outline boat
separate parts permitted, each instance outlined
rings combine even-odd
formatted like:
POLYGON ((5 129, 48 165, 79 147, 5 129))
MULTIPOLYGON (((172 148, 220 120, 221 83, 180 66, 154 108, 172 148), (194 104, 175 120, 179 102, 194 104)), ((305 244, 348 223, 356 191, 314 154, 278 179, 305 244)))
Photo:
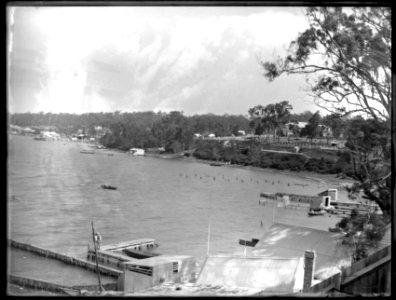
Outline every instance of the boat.
POLYGON ((138 259, 143 259, 158 256, 161 254, 153 252, 141 250, 128 249, 124 249, 123 251, 127 256, 138 259))
POLYGON ((255 247, 255 246, 259 241, 259 239, 252 238, 252 240, 251 241, 247 240, 240 239, 239 242, 239 244, 244 246, 255 247))
POLYGON ((135 240, 114 244, 104 245, 100 245, 101 238, 99 233, 96 247, 97 248, 88 246, 87 259, 88 261, 95 262, 96 253, 97 255, 99 264, 102 265, 120 270, 123 270, 122 264, 125 262, 134 262, 138 259, 144 261, 144 258, 159 257, 163 255, 156 253, 153 250, 159 246, 154 239, 143 239, 135 240))
POLYGON ((36 140, 41 141, 46 141, 46 138, 42 136, 37 136, 32 139, 36 140))
POLYGON ((118 188, 110 185, 102 185, 100 186, 104 189, 114 190, 118 190, 116 189, 118 188))
POLYGON ((309 216, 324 215, 325 211, 321 209, 322 210, 313 210, 311 209, 308 213, 309 216))
POLYGON ((329 232, 342 232, 342 229, 338 227, 332 227, 334 228, 330 227, 328 228, 329 232))
POLYGON ((222 166, 222 164, 220 163, 210 163, 210 166, 222 166))
POLYGON ((90 150, 83 150, 81 151, 80 152, 80 153, 87 154, 94 154, 94 151, 90 150))

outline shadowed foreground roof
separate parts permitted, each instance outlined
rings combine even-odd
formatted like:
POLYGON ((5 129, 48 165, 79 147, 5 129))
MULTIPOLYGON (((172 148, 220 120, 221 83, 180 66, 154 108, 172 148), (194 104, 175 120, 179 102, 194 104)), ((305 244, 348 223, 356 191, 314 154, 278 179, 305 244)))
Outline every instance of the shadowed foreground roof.
POLYGON ((289 294, 297 291, 302 288, 303 278, 303 259, 301 254, 298 258, 251 257, 221 256, 211 256, 206 259, 198 279, 197 284, 208 285, 206 284, 228 287, 235 287, 252 288, 271 293, 289 294))
POLYGON ((315 250, 317 255, 315 267, 315 278, 320 279, 324 279, 339 271, 341 265, 350 265, 352 256, 352 249, 348 246, 342 244, 342 234, 308 228, 275 223, 267 231, 260 240, 252 252, 253 255, 264 256, 290 257, 303 256, 306 250, 315 250))

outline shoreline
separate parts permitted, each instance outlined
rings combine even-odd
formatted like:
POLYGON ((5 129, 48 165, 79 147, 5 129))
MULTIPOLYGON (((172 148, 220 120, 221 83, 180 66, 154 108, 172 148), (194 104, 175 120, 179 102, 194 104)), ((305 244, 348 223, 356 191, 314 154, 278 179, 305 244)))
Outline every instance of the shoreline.
MULTIPOLYGON (((353 184, 358 181, 348 177, 344 179, 336 177, 336 174, 325 174, 308 171, 279 170, 272 168, 264 168, 247 165, 231 164, 224 164, 219 167, 237 168, 277 174, 286 174, 295 177, 299 177, 323 184, 328 183, 334 185, 339 189, 344 188, 345 185, 353 184)), ((113 148, 96 149, 97 144, 76 141, 76 142, 68 140, 60 140, 57 142, 62 142, 71 143, 77 146, 82 150, 94 150, 94 154, 123 154, 128 155, 129 152, 113 148)), ((216 161, 195 158, 191 156, 186 158, 182 153, 170 154, 147 153, 142 157, 147 157, 163 159, 175 159, 187 162, 196 163, 200 163, 209 165, 216 161)))
MULTIPOLYGON (((342 178, 337 178, 335 174, 327 174, 317 173, 309 171, 300 171, 284 170, 280 170, 272 168, 263 168, 252 166, 247 166, 235 164, 225 164, 220 167, 227 167, 244 169, 248 169, 261 172, 266 172, 276 174, 283 174, 290 175, 296 177, 300 177, 321 183, 333 183, 339 188, 343 187, 341 183, 347 184, 351 184, 357 181, 351 178, 341 179, 342 178)), ((181 157, 181 159, 188 162, 202 163, 208 165, 214 162, 214 161, 192 158, 181 157)))

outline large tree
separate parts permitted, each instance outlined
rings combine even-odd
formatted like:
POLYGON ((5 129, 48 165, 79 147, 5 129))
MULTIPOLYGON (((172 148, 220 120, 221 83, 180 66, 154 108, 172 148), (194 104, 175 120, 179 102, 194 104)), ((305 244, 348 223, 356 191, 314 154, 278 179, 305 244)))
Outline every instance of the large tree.
POLYGON ((307 125, 301 130, 301 135, 303 136, 307 136, 312 139, 320 137, 322 131, 320 125, 321 119, 322 119, 319 111, 317 111, 309 120, 307 125))
MULTIPOLYGON (((271 81, 283 74, 307 74, 307 81, 311 84, 310 91, 313 95, 317 105, 329 111, 344 114, 357 113, 375 120, 379 124, 383 123, 387 129, 385 147, 381 144, 373 146, 368 152, 381 148, 387 153, 380 159, 365 159, 367 152, 358 147, 353 150, 354 160, 361 162, 356 170, 360 183, 353 190, 358 191, 363 189, 367 198, 378 203, 383 210, 385 216, 389 216, 391 212, 390 183, 390 168, 383 168, 390 165, 390 148, 391 136, 390 132, 391 124, 390 120, 392 103, 391 54, 391 7, 311 7, 306 10, 306 16, 309 22, 309 28, 297 36, 295 40, 291 42, 287 55, 283 58, 279 57, 276 61, 262 61, 261 63, 265 70, 265 76, 271 81)), ((367 137, 360 132, 358 136, 363 140, 367 137)), ((396 146, 391 154, 395 156, 396 146)))
POLYGON ((334 113, 326 116, 322 118, 322 123, 327 126, 331 129, 332 136, 335 138, 339 138, 344 135, 343 134, 345 130, 346 121, 342 118, 340 114, 336 113, 334 113))
POLYGON ((290 118, 290 112, 293 108, 288 101, 283 101, 278 103, 273 104, 269 104, 266 106, 258 105, 252 108, 248 111, 252 121, 258 121, 261 126, 265 128, 272 129, 274 133, 274 138, 276 135, 277 129, 280 129, 282 125, 286 124, 290 118))
POLYGON ((356 112, 364 113, 375 119, 389 120, 391 108, 391 9, 386 7, 361 7, 357 8, 327 7, 312 7, 307 9, 306 13, 310 26, 307 30, 298 35, 297 39, 291 42, 288 55, 284 58, 280 58, 275 62, 262 61, 262 64, 266 71, 265 76, 272 80, 284 73, 291 74, 311 74, 311 90, 318 105, 332 112, 341 112, 345 113, 356 112))

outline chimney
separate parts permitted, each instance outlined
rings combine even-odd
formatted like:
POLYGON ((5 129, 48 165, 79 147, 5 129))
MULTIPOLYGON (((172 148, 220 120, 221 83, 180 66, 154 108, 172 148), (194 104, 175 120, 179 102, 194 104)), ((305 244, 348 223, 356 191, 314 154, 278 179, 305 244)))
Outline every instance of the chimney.
POLYGON ((316 254, 314 250, 307 250, 305 251, 304 260, 304 274, 303 291, 311 287, 313 282, 314 277, 315 267, 316 254))

